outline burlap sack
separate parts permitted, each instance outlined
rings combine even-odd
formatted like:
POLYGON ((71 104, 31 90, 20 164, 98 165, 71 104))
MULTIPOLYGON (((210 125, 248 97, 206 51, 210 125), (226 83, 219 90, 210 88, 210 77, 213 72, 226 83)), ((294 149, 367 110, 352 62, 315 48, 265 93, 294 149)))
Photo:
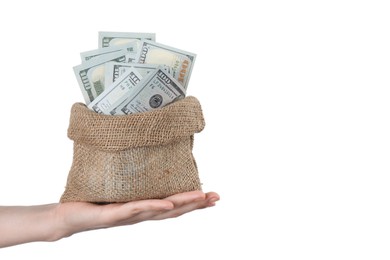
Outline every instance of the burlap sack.
POLYGON ((197 168, 192 152, 193 144, 193 135, 203 130, 205 124, 200 104, 195 97, 187 97, 163 108, 144 113, 120 116, 101 115, 90 110, 82 103, 74 104, 71 111, 70 123, 67 136, 74 141, 74 147, 73 162, 68 176, 66 188, 60 200, 61 202, 82 201, 101 203, 110 202, 125 202, 144 199, 163 198, 178 193, 201 189, 197 168))

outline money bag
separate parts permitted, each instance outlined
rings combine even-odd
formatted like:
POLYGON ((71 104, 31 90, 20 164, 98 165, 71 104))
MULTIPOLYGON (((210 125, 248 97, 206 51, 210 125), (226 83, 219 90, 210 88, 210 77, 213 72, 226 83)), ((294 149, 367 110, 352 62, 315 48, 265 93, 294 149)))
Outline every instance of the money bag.
POLYGON ((194 141, 194 134, 202 131, 205 125, 203 114, 199 101, 194 97, 187 97, 162 108, 142 113, 116 116, 99 114, 89 110, 83 103, 76 103, 72 106, 68 131, 68 137, 74 142, 73 161, 68 176, 65 190, 61 197, 60 202, 73 202, 78 201, 102 203, 124 202, 147 199, 160 199, 178 193, 196 190, 201 190, 201 186, 196 163, 192 152, 194 141))

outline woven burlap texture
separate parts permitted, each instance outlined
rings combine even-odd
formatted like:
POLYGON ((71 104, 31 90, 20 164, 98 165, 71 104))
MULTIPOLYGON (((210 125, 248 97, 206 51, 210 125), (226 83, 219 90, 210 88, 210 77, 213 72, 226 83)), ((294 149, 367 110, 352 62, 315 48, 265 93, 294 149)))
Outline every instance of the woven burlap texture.
POLYGON ((119 116, 103 115, 91 111, 83 103, 76 103, 72 106, 68 136, 74 143, 73 161, 68 177, 65 191, 61 197, 60 202, 71 202, 80 201, 101 203, 124 202, 146 199, 160 199, 178 193, 201 189, 196 163, 192 153, 194 134, 203 130, 205 122, 199 101, 194 97, 187 97, 162 108, 143 113, 119 116))

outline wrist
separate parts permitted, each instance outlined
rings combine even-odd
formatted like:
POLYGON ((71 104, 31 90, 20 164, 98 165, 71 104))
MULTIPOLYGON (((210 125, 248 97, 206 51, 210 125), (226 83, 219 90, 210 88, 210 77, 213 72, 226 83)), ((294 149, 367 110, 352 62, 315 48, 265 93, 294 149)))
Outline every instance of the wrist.
POLYGON ((83 213, 83 211, 87 206, 94 207, 88 203, 83 204, 81 203, 66 202, 68 203, 63 203, 53 204, 54 206, 52 212, 53 216, 49 219, 53 220, 51 232, 50 236, 48 236, 48 241, 54 241, 71 236, 74 234, 85 231, 98 228, 94 223, 95 218, 88 213, 88 214, 83 213))
POLYGON ((44 228, 42 226, 41 230, 45 230, 44 231, 41 241, 50 242, 56 241, 61 239, 67 236, 67 231, 59 213, 60 203, 55 203, 57 204, 53 204, 47 205, 48 209, 44 212, 45 216, 43 216, 40 218, 43 222, 44 228))
POLYGON ((70 236, 76 233, 68 222, 66 216, 67 216, 63 206, 62 203, 56 203, 58 204, 53 204, 53 207, 50 213, 49 219, 51 220, 50 226, 51 226, 50 230, 51 230, 47 237, 47 242, 51 242, 59 240, 70 236))

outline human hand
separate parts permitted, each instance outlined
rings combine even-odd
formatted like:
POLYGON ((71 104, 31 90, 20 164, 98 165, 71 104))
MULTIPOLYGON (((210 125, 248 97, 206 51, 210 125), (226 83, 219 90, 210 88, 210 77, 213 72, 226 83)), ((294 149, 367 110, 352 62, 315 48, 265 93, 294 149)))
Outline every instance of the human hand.
POLYGON ((174 195, 161 200, 143 200, 124 203, 116 203, 105 205, 99 205, 83 202, 73 202, 31 206, 0 206, 0 248, 25 243, 36 241, 55 241, 83 231, 120 226, 133 224, 148 220, 159 220, 176 217, 194 210, 214 206, 215 202, 219 200, 219 195, 214 192, 204 193, 200 191, 194 191, 174 195))
POLYGON ((59 226, 58 232, 55 236, 54 240, 69 236, 82 231, 119 226, 129 225, 149 220, 161 220, 169 218, 177 217, 194 210, 214 206, 215 202, 219 200, 219 195, 214 192, 204 193, 200 191, 194 191, 173 195, 164 199, 158 200, 157 199, 136 201, 125 203, 117 203, 105 205, 99 205, 83 202, 71 202, 58 204, 55 211, 55 219, 59 222, 59 226))

